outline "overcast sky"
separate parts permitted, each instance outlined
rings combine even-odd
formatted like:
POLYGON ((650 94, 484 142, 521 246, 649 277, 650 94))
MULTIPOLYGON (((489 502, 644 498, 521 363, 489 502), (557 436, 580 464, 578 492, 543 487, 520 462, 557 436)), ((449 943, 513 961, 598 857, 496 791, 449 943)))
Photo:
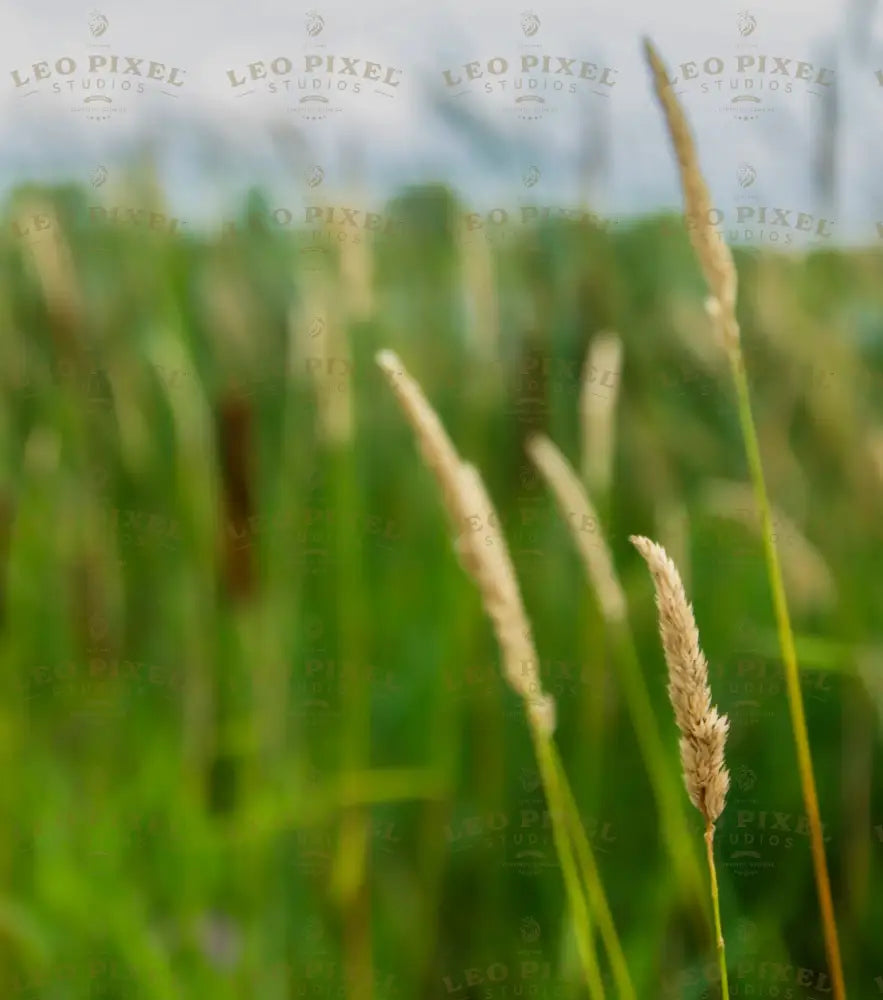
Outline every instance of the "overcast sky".
POLYGON ((345 189, 365 208, 377 207, 398 185, 417 181, 448 180, 487 224, 522 213, 525 206, 573 209, 587 203, 601 215, 620 216, 680 204, 676 174, 641 52, 641 36, 651 35, 666 60, 694 126, 721 222, 740 240, 802 244, 876 240, 883 215, 883 187, 876 164, 883 141, 883 14, 870 2, 711 4, 699 0, 523 4, 451 2, 419 6, 397 2, 295 6, 266 0, 226 7, 204 0, 87 6, 46 0, 3 6, 0 182, 5 190, 25 179, 72 177, 95 185, 93 197, 110 208, 123 159, 142 139, 153 138, 171 213, 192 225, 215 223, 229 215, 232 199, 251 185, 266 185, 280 217, 345 189))

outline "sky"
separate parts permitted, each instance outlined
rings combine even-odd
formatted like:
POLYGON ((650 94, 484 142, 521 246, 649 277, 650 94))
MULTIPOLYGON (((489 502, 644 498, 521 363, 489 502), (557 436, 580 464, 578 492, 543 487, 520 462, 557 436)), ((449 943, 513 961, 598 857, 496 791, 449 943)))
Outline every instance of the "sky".
POLYGON ((0 51, 0 186, 5 192, 24 181, 74 179, 91 186, 91 199, 107 210, 126 207, 120 200, 126 160, 148 143, 156 159, 169 215, 194 228, 220 226, 249 187, 265 187, 280 226, 301 219, 309 206, 358 207, 365 216, 404 184, 443 181, 455 187, 477 228, 513 225, 534 213, 592 211, 611 220, 681 204, 674 163, 642 54, 641 38, 651 36, 663 57, 693 126, 719 222, 732 242, 775 243, 783 247, 877 242, 883 229, 883 189, 876 166, 883 139, 883 14, 870 0, 811 3, 594 2, 510 5, 456 0, 419 6, 399 2, 297 6, 265 1, 226 7, 202 0, 82 5, 44 0, 5 6, 0 51))

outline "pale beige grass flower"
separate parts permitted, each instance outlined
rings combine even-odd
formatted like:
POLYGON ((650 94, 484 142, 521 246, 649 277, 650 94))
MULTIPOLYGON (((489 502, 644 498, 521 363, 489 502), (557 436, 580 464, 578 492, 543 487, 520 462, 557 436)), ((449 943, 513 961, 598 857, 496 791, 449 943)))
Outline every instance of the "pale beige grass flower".
POLYGON ((677 568, 661 546, 644 537, 632 536, 630 540, 648 564, 655 586, 661 638, 669 676, 668 690, 677 725, 681 732, 680 750, 685 782, 690 799, 709 824, 714 824, 723 810, 729 786, 729 773, 724 762, 724 750, 729 724, 727 717, 719 715, 711 700, 707 661, 701 649, 692 607, 688 601, 677 568))
POLYGON ((342 311, 344 290, 334 273, 321 269, 304 287, 301 297, 291 303, 288 313, 288 367, 290 377, 306 372, 315 389, 317 402, 317 427, 320 437, 329 443, 343 445, 353 439, 354 421, 351 352, 342 311))
POLYGON ((615 570, 612 558, 602 533, 601 522, 578 478, 555 444, 545 436, 538 435, 527 442, 526 450, 553 492, 563 517, 567 520, 574 539, 585 565, 605 619, 612 623, 622 623, 626 617, 626 601, 615 570))
POLYGON ((735 319, 735 309, 737 290, 737 275, 730 250, 720 233, 711 223, 712 202, 698 162, 694 144, 686 118, 669 81, 662 61, 651 44, 645 41, 645 53, 652 70, 655 92, 664 112, 673 148, 677 158, 685 205, 685 215, 690 238, 713 299, 707 307, 725 342, 731 345, 739 341, 739 329, 735 319))
POLYGON ((615 333, 603 332, 594 337, 587 352, 583 370, 579 407, 582 429, 582 472, 592 494, 597 497, 604 497, 609 491, 612 479, 615 433, 615 422, 623 355, 622 341, 615 333))
POLYGON ((461 460, 437 416, 420 389, 393 352, 383 351, 377 355, 377 362, 387 377, 417 436, 424 459, 436 477, 456 533, 456 549, 462 565, 478 586, 486 612, 491 620, 502 655, 504 674, 508 683, 524 701, 532 720, 543 734, 550 735, 555 727, 555 700, 543 691, 538 670, 538 658, 529 623, 506 544, 499 527, 499 519, 477 469, 461 460), (472 524, 477 518, 481 531, 472 524))

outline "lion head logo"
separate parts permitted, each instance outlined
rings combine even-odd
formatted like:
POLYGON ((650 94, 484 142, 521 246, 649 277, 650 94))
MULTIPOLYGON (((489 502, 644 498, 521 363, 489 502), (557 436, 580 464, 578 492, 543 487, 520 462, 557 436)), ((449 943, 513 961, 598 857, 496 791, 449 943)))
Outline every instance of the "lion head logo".
POLYGON ((90 635, 93 640, 103 639, 108 635, 109 627, 107 620, 102 615, 94 615, 89 622, 89 629, 90 635))
POLYGON ((109 25, 107 17, 103 14, 97 11, 90 12, 88 24, 91 35, 97 38, 103 36, 108 29, 109 25))
POLYGON ((529 767, 521 768, 521 773, 520 778, 522 787, 524 791, 529 793, 535 791, 540 787, 541 781, 540 773, 537 769, 529 767))
POLYGON ((520 24, 524 34, 528 37, 532 37, 538 32, 540 25, 540 19, 534 12, 530 11, 522 12, 520 24))
POLYGON ((310 188, 318 187, 322 182, 324 178, 324 171, 322 167, 318 165, 314 165, 310 170, 307 177, 307 183, 310 188))
POLYGON ((521 485, 524 489, 529 491, 537 488, 539 481, 538 475, 528 466, 524 466, 520 471, 519 480, 521 485))
POLYGON ((749 792, 755 787, 757 780, 757 776, 755 772, 744 765, 740 765, 733 771, 733 776, 735 783, 741 792, 749 792))
POLYGON ((530 188, 537 184, 541 176, 539 168, 535 166, 530 166, 524 173, 522 179, 524 186, 530 188))
POLYGON ((739 919, 736 923, 735 938, 739 940, 744 948, 748 950, 755 941, 757 934, 757 925, 753 922, 747 919, 739 919))
POLYGON ((520 923, 520 935, 523 942, 527 944, 534 943, 540 939, 541 935, 541 928, 537 920, 531 916, 523 917, 520 923))
POLYGON ((737 179, 740 187, 745 188, 752 186, 756 179, 757 174, 755 169, 751 164, 745 163, 741 163, 737 169, 737 179))
POLYGON ((108 175, 107 167, 100 165, 96 167, 91 176, 91 184, 95 189, 101 186, 106 182, 108 175))
POLYGON ((322 32, 325 23, 323 17, 315 10, 307 11, 306 18, 306 30, 309 37, 316 37, 322 32))
POLYGON ((757 21, 753 14, 747 10, 741 10, 737 16, 737 28, 741 37, 748 37, 754 32, 757 26, 757 21))

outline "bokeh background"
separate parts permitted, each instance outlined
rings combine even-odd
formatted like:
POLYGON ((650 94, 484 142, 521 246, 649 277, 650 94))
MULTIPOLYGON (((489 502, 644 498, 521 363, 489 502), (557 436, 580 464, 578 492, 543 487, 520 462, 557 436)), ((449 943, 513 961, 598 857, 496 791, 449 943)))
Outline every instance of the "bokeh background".
MULTIPOLYGON (((717 997, 710 912, 674 877, 604 624, 565 523, 524 453, 531 433, 548 433, 585 477, 599 515, 580 529, 607 537, 626 591, 643 674, 678 782, 677 746, 648 572, 626 539, 635 532, 661 540, 679 565, 695 609, 718 706, 731 717, 731 794, 716 837, 732 996, 818 998, 830 993, 781 665, 729 371, 703 311, 705 290, 680 216, 673 160, 639 55, 639 35, 653 29, 669 64, 772 54, 843 70, 844 87, 787 101, 765 94, 755 116, 698 90, 684 93, 725 236, 735 246, 745 353, 791 608, 850 997, 882 996, 883 790, 879 779, 883 524, 883 280, 873 160, 880 122, 874 55, 875 6, 806 11, 655 12, 479 11, 474 22, 452 9, 354 13, 358 32, 321 54, 380 51, 379 63, 411 70, 407 112, 345 92, 334 114, 281 105, 243 112, 222 85, 227 69, 323 45, 348 12, 257 10, 248 22, 201 14, 203 31, 172 31, 164 10, 16 13, 2 52, 17 123, 2 163, 7 183, 0 246, 0 685, 0 873, 1 994, 18 998, 575 998, 585 996, 549 821, 521 705, 500 677, 498 650, 475 588, 458 564, 439 495, 373 355, 392 347, 420 382, 463 457, 478 467, 498 508, 536 635, 544 683, 558 701, 558 742, 641 997, 717 997), (444 68, 560 50, 631 70, 608 98, 584 93, 526 116, 511 102, 439 92, 444 68), (197 98, 168 115, 115 93, 110 104, 16 88, 36 63, 145 51, 149 40, 168 67, 190 63, 197 98), (435 38, 428 29, 445 14, 460 28, 435 38)), ((701 818, 683 809, 701 849, 701 818)))

